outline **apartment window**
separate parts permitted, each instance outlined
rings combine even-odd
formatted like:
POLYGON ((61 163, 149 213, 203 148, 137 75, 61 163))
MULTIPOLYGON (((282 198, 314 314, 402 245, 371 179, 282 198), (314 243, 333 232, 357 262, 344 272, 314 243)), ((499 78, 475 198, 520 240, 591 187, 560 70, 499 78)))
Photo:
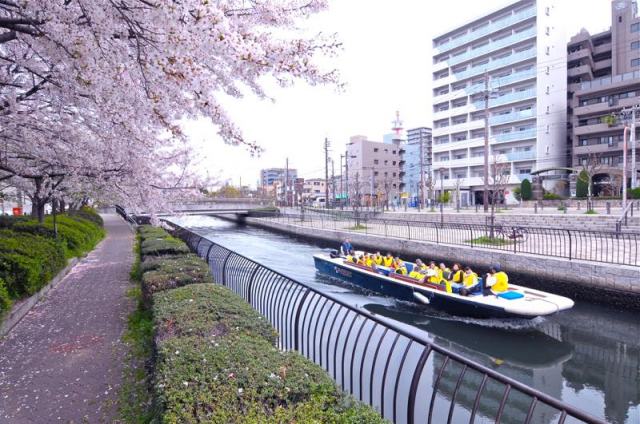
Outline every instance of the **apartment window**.
POLYGON ((395 172, 391 175, 394 177, 396 177, 397 174, 395 172))
POLYGON ((392 165, 395 166, 396 165, 396 161, 392 161, 392 165))
POLYGON ((522 175, 523 174, 529 174, 531 173, 531 169, 529 168, 526 169, 522 168, 524 169, 520 169, 519 168, 518 173, 522 175))
POLYGON ((378 176, 379 172, 378 174, 378 171, 374 171, 374 176, 378 176))
POLYGON ((631 62, 631 66, 634 67, 640 66, 640 58, 635 58, 637 59, 632 59, 631 62))
POLYGON ((545 13, 548 17, 550 14, 550 9, 549 7, 545 7, 545 13))
POLYGON ((640 41, 635 41, 631 43, 631 49, 634 50, 640 49, 640 41))
POLYGON ((545 30, 546 35, 549 35, 550 33, 550 27, 547 26, 545 30))
POLYGON ((388 165, 388 160, 385 160, 384 163, 384 165, 388 165))
POLYGON ((379 150, 379 148, 374 148, 373 150, 374 152, 378 152, 379 150))
POLYGON ((631 32, 639 32, 640 30, 640 23, 633 23, 631 26, 631 32))
POLYGON ((394 150, 392 150, 392 154, 394 154, 395 156, 396 152, 395 150, 394 150))
POLYGON ((394 187, 392 188, 396 188, 397 186, 398 185, 394 183, 392 186, 394 187))
POLYGON ((379 160, 375 159, 374 162, 375 165, 378 165, 379 164, 379 160))
POLYGON ((550 53, 550 48, 551 47, 547 46, 546 45, 545 50, 546 55, 549 55, 550 53))

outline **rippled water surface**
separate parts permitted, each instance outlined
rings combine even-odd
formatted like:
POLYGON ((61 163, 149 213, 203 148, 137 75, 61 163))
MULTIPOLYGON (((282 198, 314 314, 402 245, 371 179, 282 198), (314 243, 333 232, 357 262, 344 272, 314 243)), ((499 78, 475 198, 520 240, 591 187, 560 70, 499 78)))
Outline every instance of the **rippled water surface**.
MULTIPOLYGON (((174 222, 191 228, 224 246, 293 278, 334 294, 354 305, 424 331, 435 342, 557 398, 573 404, 594 415, 616 424, 640 424, 640 318, 637 314, 591 304, 579 303, 571 310, 548 318, 540 318, 530 321, 480 320, 450 316, 428 308, 365 293, 358 289, 318 274, 315 269, 312 254, 334 246, 323 245, 246 226, 241 226, 214 218, 193 216, 174 218, 174 222)), ((464 394, 464 386, 456 398, 457 402, 472 402, 476 392, 464 394)), ((517 282, 526 285, 526 281, 517 282)))

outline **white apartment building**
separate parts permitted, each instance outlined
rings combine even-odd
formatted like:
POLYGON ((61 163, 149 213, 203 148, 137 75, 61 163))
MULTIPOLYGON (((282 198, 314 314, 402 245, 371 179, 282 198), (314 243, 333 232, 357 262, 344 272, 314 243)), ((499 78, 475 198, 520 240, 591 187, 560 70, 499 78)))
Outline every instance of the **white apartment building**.
MULTIPOLYGON (((452 190, 459 186, 462 203, 481 203, 484 184, 485 82, 487 77, 490 96, 488 104, 489 147, 489 164, 497 163, 509 175, 506 200, 510 202, 514 201, 510 188, 517 185, 533 171, 566 166, 567 52, 560 5, 562 0, 524 0, 516 2, 452 30, 433 39, 433 169, 437 189, 440 190, 441 174, 445 190, 452 190)), ((544 182, 545 190, 556 191, 562 171, 550 171, 544 182)))

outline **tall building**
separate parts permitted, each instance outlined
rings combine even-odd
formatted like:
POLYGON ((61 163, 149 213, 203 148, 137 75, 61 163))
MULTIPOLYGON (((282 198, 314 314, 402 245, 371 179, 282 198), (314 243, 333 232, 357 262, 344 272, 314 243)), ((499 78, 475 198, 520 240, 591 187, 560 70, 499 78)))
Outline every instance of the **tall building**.
MULTIPOLYGON (((404 175, 402 179, 404 185, 404 189, 409 195, 409 201, 411 205, 415 205, 421 199, 420 184, 421 180, 420 176, 421 164, 424 175, 424 183, 426 184, 431 175, 432 159, 432 129, 425 126, 407 130, 407 142, 404 148, 403 161, 404 159, 404 175), (420 159, 420 154, 422 150, 422 165, 420 159)), ((429 198, 426 186, 425 188, 425 199, 429 198)))
MULTIPOLYGON (((261 170, 260 176, 260 180, 261 186, 271 186, 275 182, 280 182, 284 183, 285 178, 286 170, 285 168, 269 168, 261 170)), ((288 172, 289 178, 289 184, 293 184, 293 183, 297 177, 297 170, 295 169, 289 168, 288 172)))
POLYGON ((367 140, 367 136, 352 136, 347 144, 347 162, 348 172, 345 176, 345 183, 348 188, 348 196, 350 204, 355 204, 359 200, 361 205, 369 206, 387 204, 397 204, 399 200, 399 195, 401 188, 400 163, 402 159, 400 146, 396 144, 389 144, 367 140))
MULTIPOLYGON (((433 168, 438 190, 442 180, 445 190, 460 188, 460 202, 482 203, 484 181, 485 91, 488 95, 489 161, 491 170, 496 169, 510 177, 504 181, 508 202, 513 200, 509 188, 518 184, 533 171, 566 166, 566 51, 561 12, 557 9, 563 1, 543 0, 524 0, 513 3, 433 38, 433 168)), ((546 190, 557 190, 559 179, 563 171, 551 169, 544 183, 546 190)))
MULTIPOLYGON (((610 30, 592 35, 584 29, 570 39, 567 48, 568 58, 569 138, 568 136, 571 166, 578 170, 586 167, 594 173, 594 195, 602 194, 606 195, 619 194, 622 186, 623 150, 624 125, 620 113, 623 109, 640 103, 640 19, 637 13, 637 4, 635 0, 613 0, 611 4, 612 10, 610 30)), ((571 184, 571 193, 575 195, 575 178, 571 184)))

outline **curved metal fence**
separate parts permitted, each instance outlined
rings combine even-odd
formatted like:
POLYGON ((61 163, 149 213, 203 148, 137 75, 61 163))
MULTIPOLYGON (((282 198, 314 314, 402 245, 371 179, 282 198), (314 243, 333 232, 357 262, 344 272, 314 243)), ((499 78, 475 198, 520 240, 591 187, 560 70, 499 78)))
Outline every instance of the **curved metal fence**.
POLYGON ((478 247, 520 253, 565 258, 571 260, 582 260, 636 266, 640 266, 640 233, 624 232, 614 232, 518 226, 450 223, 389 220, 366 217, 355 218, 333 217, 311 214, 277 214, 272 216, 259 218, 268 221, 337 231, 376 235, 442 244, 459 245, 474 248, 478 247))
POLYGON ((432 343, 424 333, 350 305, 334 295, 323 292, 286 276, 184 228, 176 227, 176 234, 188 244, 190 248, 207 261, 216 283, 226 286, 242 297, 271 322, 279 334, 279 347, 284 350, 296 350, 325 369, 344 390, 374 407, 385 418, 397 423, 515 422, 520 423, 605 423, 576 408, 462 356, 432 343))

